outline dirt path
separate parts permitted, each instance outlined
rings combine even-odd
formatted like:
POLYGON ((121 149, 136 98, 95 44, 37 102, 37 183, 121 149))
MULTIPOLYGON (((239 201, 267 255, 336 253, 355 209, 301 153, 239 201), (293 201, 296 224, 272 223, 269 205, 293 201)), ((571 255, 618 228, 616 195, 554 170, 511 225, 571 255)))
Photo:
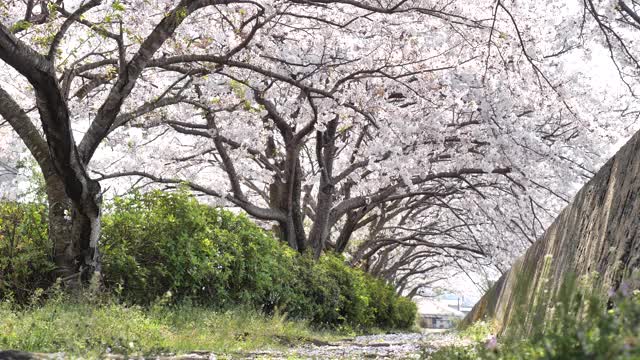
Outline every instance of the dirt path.
POLYGON ((292 348, 287 351, 267 351, 255 352, 247 355, 246 359, 419 359, 424 358, 431 352, 441 347, 449 345, 459 341, 454 334, 437 331, 403 334, 390 334, 361 336, 332 343, 324 344, 309 344, 292 348))
MULTIPOLYGON (((241 354, 215 354, 207 352, 196 352, 175 356, 158 356, 151 359, 168 360, 212 360, 235 359, 284 359, 288 360, 299 359, 424 359, 431 352, 441 347, 461 342, 454 334, 437 331, 430 331, 421 333, 370 335, 341 340, 336 342, 308 344, 294 347, 283 351, 267 350, 241 354)), ((63 354, 32 354, 17 352, 0 352, 0 360, 67 359, 63 354)), ((127 358, 120 355, 110 355, 107 359, 119 360, 127 358)), ((135 356, 130 359, 141 359, 135 356)))

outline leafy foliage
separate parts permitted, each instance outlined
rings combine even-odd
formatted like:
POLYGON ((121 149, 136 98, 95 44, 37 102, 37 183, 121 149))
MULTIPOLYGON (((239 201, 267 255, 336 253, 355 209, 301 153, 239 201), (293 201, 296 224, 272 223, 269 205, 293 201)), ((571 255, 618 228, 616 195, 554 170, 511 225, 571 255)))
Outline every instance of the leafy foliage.
MULTIPOLYGON (((243 215, 201 204, 185 192, 169 193, 155 191, 116 199, 108 206, 103 221, 103 278, 105 287, 126 304, 150 306, 160 299, 176 304, 190 303, 220 310, 242 307, 256 309, 268 314, 283 312, 294 319, 308 319, 316 326, 358 330, 408 328, 414 324, 416 307, 410 300, 397 296, 392 286, 361 271, 348 267, 341 256, 327 255, 315 262, 310 256, 299 254, 260 228, 243 215)), ((47 240, 45 210, 42 205, 5 203, 2 208, 2 255, 0 259, 3 289, 16 293, 22 304, 37 287, 45 288, 51 284, 53 265, 49 257, 51 246, 47 240), (14 226, 20 236, 15 246, 4 233, 14 226), (7 256, 17 247, 21 256, 7 256)))
POLYGON ((270 258, 270 254, 282 257, 290 256, 278 243, 243 216, 236 216, 229 212, 201 205, 185 194, 169 194, 154 192, 149 194, 135 194, 131 197, 116 199, 109 215, 104 217, 104 272, 106 285, 115 289, 118 285, 122 287, 121 295, 129 302, 147 304, 169 291, 175 294, 176 300, 192 299, 197 302, 223 307, 235 303, 267 303, 268 298, 278 297, 277 289, 270 289, 273 278, 276 258, 270 258))
POLYGON ((46 206, 36 203, 23 204, 15 202, 0 202, 0 297, 14 296, 17 301, 25 301, 36 288, 47 286, 52 280, 50 273, 54 268, 53 260, 51 256, 52 245, 48 238, 46 228, 46 206))
POLYGON ((239 304, 255 307, 269 313, 277 309, 287 312, 292 318, 309 318, 314 324, 322 326, 344 326, 364 329, 372 327, 387 328, 407 328, 413 325, 416 309, 413 303, 396 295, 393 287, 358 270, 348 267, 340 256, 328 255, 316 262, 307 256, 298 254, 243 216, 201 204, 185 193, 166 193, 155 191, 116 200, 104 220, 104 276, 106 285, 121 295, 122 299, 130 303, 147 305, 169 292, 175 302, 190 301, 197 304, 225 308, 239 304))

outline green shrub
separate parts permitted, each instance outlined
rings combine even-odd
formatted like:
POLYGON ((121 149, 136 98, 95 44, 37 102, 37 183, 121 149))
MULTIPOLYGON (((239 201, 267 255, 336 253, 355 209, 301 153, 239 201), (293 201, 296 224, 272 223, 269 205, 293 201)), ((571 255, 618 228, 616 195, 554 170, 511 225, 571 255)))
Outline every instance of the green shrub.
POLYGON ((366 290, 366 277, 359 271, 346 266, 342 258, 335 255, 326 255, 316 262, 305 256, 299 256, 297 270, 299 275, 294 283, 296 287, 294 291, 301 295, 296 297, 298 303, 291 302, 288 308, 289 313, 297 317, 307 316, 316 324, 327 326, 336 326, 345 328, 354 327, 368 328, 375 323, 369 308, 369 294, 366 290))
POLYGON ((309 319, 318 326, 363 330, 373 327, 388 329, 412 327, 417 309, 412 302, 396 295, 392 286, 346 265, 342 256, 326 255, 316 262, 308 256, 300 255, 243 216, 201 204, 185 193, 165 193, 157 191, 118 199, 108 208, 103 220, 103 274, 105 285, 119 294, 125 302, 146 305, 170 292, 176 302, 189 301, 203 305, 226 308, 240 304, 250 306, 269 313, 277 309, 287 313, 290 318, 309 319))
POLYGON ((291 292, 291 296, 286 303, 286 310, 290 316, 298 318, 309 318, 313 324, 328 327, 335 327, 349 331, 365 331, 372 328, 387 329, 410 329, 414 324, 417 308, 411 300, 397 295, 393 287, 385 282, 359 270, 351 268, 345 264, 343 257, 335 254, 327 254, 318 261, 314 261, 308 256, 297 256, 294 266, 296 276, 292 280, 293 288, 291 292))
POLYGON ((202 205, 185 193, 164 193, 158 191, 116 199, 103 219, 103 275, 105 284, 109 289, 117 290, 125 301, 137 304, 148 304, 168 292, 172 293, 176 301, 188 300, 221 308, 236 304, 262 305, 269 311, 278 305, 286 291, 277 280, 286 276, 284 266, 294 254, 243 216, 235 215, 228 211, 202 205))
POLYGON ((408 329, 414 326, 417 310, 416 304, 408 298, 404 297, 398 297, 396 303, 396 312, 394 312, 395 316, 392 328, 403 329, 408 329))
POLYGON ((52 245, 49 241, 47 234, 46 205, 31 203, 26 204, 6 201, 0 203, 0 297, 14 297, 16 301, 23 302, 27 300, 35 289, 47 287, 52 283, 53 278, 52 271, 55 267, 52 257, 52 245))
MULTIPOLYGON (((309 319, 314 326, 363 331, 371 328, 388 329, 410 328, 414 322, 416 307, 411 301, 396 295, 393 286, 349 266, 340 255, 325 255, 317 262, 307 255, 300 255, 244 216, 201 204, 185 192, 169 193, 154 191, 115 199, 104 208, 102 240, 103 278, 105 288, 125 304, 150 306, 159 301, 175 304, 190 303, 220 310, 241 307, 256 309, 268 314, 279 312, 295 319, 309 319)), ((0 296, 13 293, 19 303, 25 303, 36 288, 46 288, 53 283, 51 249, 46 230, 46 207, 33 204, 3 203, 0 207, 0 296)))

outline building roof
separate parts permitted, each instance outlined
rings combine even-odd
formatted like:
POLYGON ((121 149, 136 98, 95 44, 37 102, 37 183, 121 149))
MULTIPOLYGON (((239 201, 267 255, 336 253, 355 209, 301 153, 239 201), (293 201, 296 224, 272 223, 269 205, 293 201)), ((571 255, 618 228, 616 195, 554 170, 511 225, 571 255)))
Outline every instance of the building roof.
POLYGON ((426 298, 420 297, 415 299, 418 309, 418 314, 421 316, 429 315, 446 316, 452 316, 461 318, 465 316, 462 312, 457 310, 450 307, 445 303, 437 300, 426 298))

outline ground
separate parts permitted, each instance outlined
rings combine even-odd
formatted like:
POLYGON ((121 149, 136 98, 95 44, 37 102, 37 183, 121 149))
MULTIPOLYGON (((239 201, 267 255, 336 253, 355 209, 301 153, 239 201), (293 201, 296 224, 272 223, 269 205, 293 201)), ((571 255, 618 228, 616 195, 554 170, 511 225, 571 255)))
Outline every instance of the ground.
MULTIPOLYGON (((437 330, 418 333, 390 334, 360 336, 345 339, 334 342, 323 342, 309 343, 284 350, 272 350, 266 349, 249 353, 227 354, 215 354, 204 351, 195 351, 191 353, 182 355, 174 355, 168 354, 163 356, 151 357, 152 359, 169 360, 256 359, 390 359, 422 359, 431 352, 443 346, 459 343, 460 339, 452 333, 437 330)), ((63 354, 36 354, 0 352, 0 360, 45 359, 67 359, 63 354)), ((119 355, 110 355, 107 359, 119 360, 127 357, 119 355)))

